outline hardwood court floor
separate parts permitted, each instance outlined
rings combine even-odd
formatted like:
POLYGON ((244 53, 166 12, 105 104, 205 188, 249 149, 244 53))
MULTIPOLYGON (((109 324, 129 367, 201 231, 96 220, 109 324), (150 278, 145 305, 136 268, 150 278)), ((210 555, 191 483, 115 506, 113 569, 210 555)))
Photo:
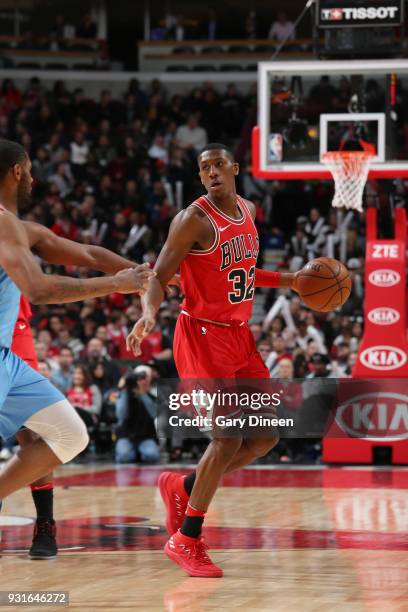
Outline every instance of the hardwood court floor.
POLYGON ((70 591, 70 608, 82 611, 100 610, 181 611, 243 610, 285 612, 328 612, 337 611, 402 612, 408 610, 408 469, 334 468, 256 468, 241 471, 226 477, 206 520, 206 535, 214 561, 224 567, 225 577, 221 579, 189 578, 161 552, 167 536, 163 527, 163 507, 155 484, 162 468, 71 465, 60 468, 56 482, 55 506, 61 551, 58 560, 46 562, 28 560, 26 554, 31 539, 33 508, 29 491, 18 492, 5 501, 0 518, 2 533, 2 557, 0 561, 0 589, 70 591))

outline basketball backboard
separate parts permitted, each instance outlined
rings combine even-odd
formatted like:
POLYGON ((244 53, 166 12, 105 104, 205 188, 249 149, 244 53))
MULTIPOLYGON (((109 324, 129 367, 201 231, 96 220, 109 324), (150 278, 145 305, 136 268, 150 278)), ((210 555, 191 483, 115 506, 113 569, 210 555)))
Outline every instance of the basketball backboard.
POLYGON ((261 62, 258 66, 258 125, 254 128, 252 138, 252 154, 253 174, 259 178, 282 179, 331 178, 330 172, 322 163, 321 159, 324 152, 336 150, 364 150, 368 145, 375 154, 370 167, 369 178, 381 178, 408 177, 408 133, 405 127, 405 115, 408 102, 408 60, 383 60, 358 60, 278 62, 261 62))

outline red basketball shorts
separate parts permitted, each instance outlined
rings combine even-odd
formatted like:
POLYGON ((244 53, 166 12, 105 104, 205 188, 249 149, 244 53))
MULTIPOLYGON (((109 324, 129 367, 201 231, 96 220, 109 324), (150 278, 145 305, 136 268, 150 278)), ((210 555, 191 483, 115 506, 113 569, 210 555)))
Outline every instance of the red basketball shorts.
POLYGON ((241 324, 237 322, 228 327, 202 321, 181 313, 177 322, 174 340, 174 358, 180 378, 270 378, 270 374, 257 350, 253 336, 247 323, 241 324))
POLYGON ((18 327, 19 323, 18 322, 14 332, 11 350, 29 366, 36 370, 38 369, 38 362, 30 327, 28 324, 23 330, 18 327))

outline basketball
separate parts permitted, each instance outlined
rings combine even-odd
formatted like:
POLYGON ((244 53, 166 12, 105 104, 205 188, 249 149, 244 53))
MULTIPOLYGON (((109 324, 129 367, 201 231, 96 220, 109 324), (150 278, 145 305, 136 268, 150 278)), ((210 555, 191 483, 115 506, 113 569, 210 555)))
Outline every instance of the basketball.
POLYGON ((343 305, 349 297, 351 291, 352 281, 348 270, 344 264, 336 259, 325 257, 321 257, 312 260, 305 265, 297 274, 297 285, 299 294, 305 305, 314 310, 320 312, 326 312, 335 310, 343 305))

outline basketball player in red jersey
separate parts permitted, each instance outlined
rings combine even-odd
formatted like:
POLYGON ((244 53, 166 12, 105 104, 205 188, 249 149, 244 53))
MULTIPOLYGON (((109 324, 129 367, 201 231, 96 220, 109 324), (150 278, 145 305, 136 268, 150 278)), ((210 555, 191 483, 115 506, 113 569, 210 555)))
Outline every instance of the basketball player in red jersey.
MULTIPOLYGON (((235 181, 239 168, 230 150, 224 144, 214 143, 206 146, 198 156, 199 174, 207 193, 178 214, 172 222, 167 240, 158 258, 155 268, 156 275, 142 299, 143 312, 127 339, 128 346, 136 355, 140 354, 140 342, 155 326, 155 317, 164 297, 164 287, 180 267, 182 289, 185 297, 177 324, 174 341, 174 357, 180 378, 269 378, 269 373, 258 352, 247 322, 251 317, 254 287, 287 287, 296 290, 296 274, 282 274, 256 269, 259 241, 254 221, 255 205, 237 195, 235 181)), ((166 526, 171 536, 165 547, 165 552, 191 576, 212 577, 222 576, 223 570, 212 563, 200 533, 205 514, 223 475, 246 465, 269 452, 277 442, 277 436, 264 439, 220 438, 214 437, 200 461, 195 472, 185 477, 169 472, 162 473, 159 480, 160 489, 167 511, 166 526)))
MULTIPOLYGON (((50 559, 55 558, 57 554, 56 531, 55 522, 53 514, 53 474, 51 473, 31 484, 31 490, 37 516, 32 543, 29 553, 31 559, 50 559)), ((27 363, 31 367, 36 370, 38 369, 37 355, 35 349, 30 324, 32 314, 30 304, 25 296, 21 295, 19 312, 14 331, 11 350, 27 363)), ((16 435, 19 444, 23 447, 32 442, 36 435, 28 429, 22 428, 16 435)))

